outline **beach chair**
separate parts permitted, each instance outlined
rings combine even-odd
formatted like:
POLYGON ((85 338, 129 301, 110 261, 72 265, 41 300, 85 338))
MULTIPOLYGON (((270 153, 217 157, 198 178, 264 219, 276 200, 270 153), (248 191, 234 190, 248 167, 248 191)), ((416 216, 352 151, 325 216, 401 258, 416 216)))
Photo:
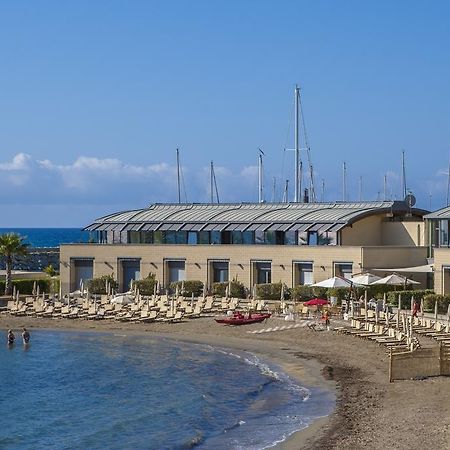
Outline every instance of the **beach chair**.
POLYGON ((52 317, 53 313, 55 309, 54 305, 48 305, 42 313, 37 314, 38 317, 44 317, 44 318, 48 317, 52 317))

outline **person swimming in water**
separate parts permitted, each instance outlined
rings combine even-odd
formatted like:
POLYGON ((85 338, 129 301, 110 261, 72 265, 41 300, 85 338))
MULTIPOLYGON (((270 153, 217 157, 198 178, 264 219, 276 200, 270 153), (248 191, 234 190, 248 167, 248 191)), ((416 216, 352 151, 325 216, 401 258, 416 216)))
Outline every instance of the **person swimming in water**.
POLYGON ((7 340, 8 345, 13 345, 15 340, 15 336, 11 329, 9 331, 8 329, 7 340))
POLYGON ((30 340, 30 335, 29 331, 26 330, 26 328, 23 328, 22 336, 23 342, 23 344, 28 344, 30 340))

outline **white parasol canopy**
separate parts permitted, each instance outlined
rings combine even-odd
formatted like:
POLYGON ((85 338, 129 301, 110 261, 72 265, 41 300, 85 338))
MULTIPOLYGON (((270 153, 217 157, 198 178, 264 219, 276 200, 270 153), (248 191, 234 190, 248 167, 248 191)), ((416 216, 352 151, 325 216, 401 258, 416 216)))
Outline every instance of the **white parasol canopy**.
POLYGON ((124 294, 120 294, 111 299, 111 303, 124 305, 129 304, 134 302, 134 298, 132 296, 124 294))
POLYGON ((367 273, 356 275, 351 278, 351 281, 356 285, 364 286, 368 286, 377 281, 381 279, 382 278, 378 276, 367 272, 367 273))
POLYGON ((314 287, 333 288, 346 287, 350 287, 354 284, 353 283, 352 281, 345 278, 339 277, 333 277, 314 284, 310 285, 314 287))
POLYGON ((394 273, 378 280, 372 283, 372 285, 394 285, 401 286, 411 284, 420 284, 419 282, 409 279, 401 275, 396 274, 394 273))

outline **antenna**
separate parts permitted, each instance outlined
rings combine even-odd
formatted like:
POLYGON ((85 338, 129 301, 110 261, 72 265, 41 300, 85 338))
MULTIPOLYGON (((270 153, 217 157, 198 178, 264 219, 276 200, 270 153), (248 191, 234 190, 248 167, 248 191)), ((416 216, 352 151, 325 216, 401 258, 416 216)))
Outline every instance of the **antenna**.
POLYGON ((450 160, 449 162, 448 172, 447 187, 446 205, 447 206, 449 206, 450 187, 450 160))
POLYGON ((213 161, 211 161, 210 166, 210 202, 214 204, 214 189, 216 194, 217 203, 220 203, 217 185, 215 174, 213 161))
POLYGON ((303 163, 300 159, 299 170, 299 181, 298 179, 299 185, 299 192, 300 197, 299 201, 302 201, 301 192, 302 192, 303 174, 303 163))
POLYGON ((363 183, 363 178, 364 177, 360 176, 359 181, 359 200, 361 203, 362 199, 363 183))
POLYGON ((384 191, 384 201, 388 200, 387 199, 387 174, 384 174, 384 179, 383 183, 384 191))
POLYGON ((180 177, 180 163, 179 150, 177 147, 176 152, 177 171, 177 183, 178 199, 178 203, 181 203, 181 196, 180 177))
POLYGON ((342 177, 343 175, 342 182, 342 193, 343 197, 342 198, 344 203, 347 199, 347 195, 346 176, 346 164, 347 163, 343 162, 343 169, 342 167, 343 172, 342 177))
POLYGON ((272 188, 272 202, 274 203, 276 200, 276 178, 274 175, 273 179, 272 188))
POLYGON ((263 158, 264 152, 260 149, 262 148, 258 148, 259 152, 260 152, 258 160, 258 198, 260 204, 264 201, 263 194, 263 158))
POLYGON ((299 201, 301 194, 300 182, 299 175, 300 155, 299 142, 299 95, 300 89, 296 84, 295 91, 295 130, 294 134, 295 142, 295 178, 294 201, 297 202, 299 201))
POLYGON ((288 203, 288 188, 289 180, 287 179, 286 178, 285 185, 283 199, 283 203, 288 203))
POLYGON ((402 197, 405 198, 406 198, 407 193, 407 189, 405 164, 405 152, 406 151, 402 150, 402 197))
POLYGON ((322 179, 321 184, 321 201, 323 204, 325 197, 325 181, 326 180, 322 179))

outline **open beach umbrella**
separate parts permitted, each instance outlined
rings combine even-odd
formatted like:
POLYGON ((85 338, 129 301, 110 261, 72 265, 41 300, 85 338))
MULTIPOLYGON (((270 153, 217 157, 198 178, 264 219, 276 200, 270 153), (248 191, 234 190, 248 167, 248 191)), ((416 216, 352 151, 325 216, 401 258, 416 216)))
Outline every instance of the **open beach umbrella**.
POLYGON ((362 274, 356 275, 351 278, 351 280, 355 285, 364 286, 368 286, 375 282, 376 281, 377 281, 382 278, 378 276, 368 272, 362 274))
POLYGON ((133 297, 132 297, 128 295, 123 294, 115 296, 111 299, 111 303, 116 304, 126 305, 127 304, 133 303, 133 297))
POLYGON ((314 298, 310 300, 303 303, 304 306, 321 306, 328 305, 330 302, 327 300, 319 298, 314 298))
POLYGON ((419 282, 409 279, 401 275, 399 275, 395 273, 392 274, 373 282, 372 285, 383 285, 402 286, 412 284, 420 284, 419 282))
POLYGON ((349 287, 349 288, 353 285, 352 281, 345 278, 339 277, 334 277, 327 279, 317 283, 312 284, 311 286, 313 287, 334 288, 345 287, 349 287))

